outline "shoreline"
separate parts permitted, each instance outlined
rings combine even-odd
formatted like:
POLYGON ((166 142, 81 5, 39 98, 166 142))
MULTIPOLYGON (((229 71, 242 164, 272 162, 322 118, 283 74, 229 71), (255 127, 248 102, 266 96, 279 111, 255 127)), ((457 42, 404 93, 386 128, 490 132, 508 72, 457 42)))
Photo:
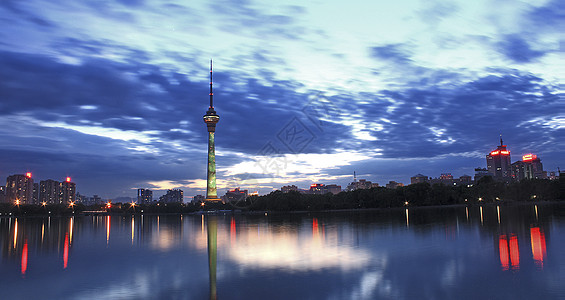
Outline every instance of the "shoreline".
POLYGON ((409 206, 378 208, 360 208, 338 209, 308 210, 271 211, 267 210, 254 211, 238 209, 217 209, 203 210, 188 212, 179 211, 175 212, 113 212, 95 211, 63 213, 32 213, 22 212, 18 213, 14 212, 0 212, 0 218, 19 217, 61 217, 78 216, 82 217, 87 216, 130 216, 145 215, 149 216, 153 215, 157 216, 176 215, 247 215, 253 216, 256 215, 268 215, 272 214, 279 215, 289 214, 336 213, 372 212, 371 211, 377 212, 401 210, 409 209, 411 210, 447 208, 468 207, 523 206, 542 205, 565 204, 564 200, 549 200, 547 201, 537 201, 533 202, 511 201, 491 202, 478 204, 478 203, 458 204, 419 206, 409 206))

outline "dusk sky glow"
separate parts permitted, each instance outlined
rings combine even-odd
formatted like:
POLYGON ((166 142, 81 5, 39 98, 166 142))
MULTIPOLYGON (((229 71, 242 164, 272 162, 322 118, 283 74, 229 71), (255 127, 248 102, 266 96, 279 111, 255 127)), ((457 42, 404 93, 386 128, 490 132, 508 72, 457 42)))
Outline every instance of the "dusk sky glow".
POLYGON ((81 194, 108 197, 136 196, 136 188, 151 188, 157 197, 170 188, 183 188, 186 202, 196 194, 206 195, 207 130, 202 118, 208 108, 209 59, 214 59, 214 105, 221 119, 216 128, 216 152, 218 195, 223 195, 228 188, 240 187, 264 194, 289 183, 305 189, 312 183, 338 184, 345 188, 357 171, 357 176, 383 185, 392 180, 407 184, 415 173, 435 177, 445 173, 474 175, 474 167, 486 167, 485 155, 496 148, 501 133, 514 162, 529 152, 538 155, 547 171, 565 168, 565 121, 563 39, 565 5, 563 1, 286 1, 185 1, 163 0, 73 1, 8 0, 0 2, 0 177, 31 172, 35 180, 72 178, 81 194))

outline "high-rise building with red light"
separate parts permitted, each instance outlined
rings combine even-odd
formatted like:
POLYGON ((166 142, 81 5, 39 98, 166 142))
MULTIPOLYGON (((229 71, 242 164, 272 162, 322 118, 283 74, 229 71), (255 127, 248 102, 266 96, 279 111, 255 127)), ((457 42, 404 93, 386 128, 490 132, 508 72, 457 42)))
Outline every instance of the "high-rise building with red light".
POLYGON ((67 177, 66 181, 60 183, 61 191, 61 197, 60 199, 61 203, 70 203, 75 201, 76 189, 76 184, 70 181, 70 177, 67 177))
POLYGON ((33 204, 33 178, 29 172, 24 175, 20 174, 12 175, 7 177, 5 196, 5 202, 20 204, 33 204))
POLYGON ((492 174, 494 178, 498 180, 507 181, 512 178, 512 173, 511 164, 510 151, 507 150, 507 146, 503 144, 502 138, 500 138, 500 146, 498 146, 496 150, 492 151, 486 156, 488 173, 492 174))
POLYGON ((543 170, 543 166, 540 159, 534 154, 529 154, 523 155, 521 161, 517 161, 512 164, 512 175, 516 180, 529 179, 543 179, 547 178, 547 172, 543 170))

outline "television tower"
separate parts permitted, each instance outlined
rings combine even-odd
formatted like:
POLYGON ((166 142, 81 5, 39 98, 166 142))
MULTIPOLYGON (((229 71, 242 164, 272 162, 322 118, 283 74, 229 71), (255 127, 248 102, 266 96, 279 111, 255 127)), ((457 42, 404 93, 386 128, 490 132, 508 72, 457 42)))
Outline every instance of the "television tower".
POLYGON ((215 150, 215 129, 216 125, 219 121, 220 117, 217 115, 213 105, 212 73, 212 59, 210 62, 210 105, 208 110, 203 117, 204 121, 207 125, 208 133, 208 154, 207 177, 207 186, 206 201, 222 201, 217 197, 216 178, 215 150))

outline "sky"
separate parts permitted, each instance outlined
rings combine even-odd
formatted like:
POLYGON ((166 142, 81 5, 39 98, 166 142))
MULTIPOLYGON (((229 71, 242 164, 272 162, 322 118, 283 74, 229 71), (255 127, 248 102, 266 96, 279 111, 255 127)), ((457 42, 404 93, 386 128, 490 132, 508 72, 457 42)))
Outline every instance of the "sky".
POLYGON ((383 185, 392 180, 408 184, 415 173, 438 178, 441 173, 474 175, 474 167, 486 167, 485 155, 498 146, 501 133, 514 162, 529 152, 538 155, 549 172, 565 167, 564 35, 565 5, 563 1, 512 1, 508 0, 476 1, 263 1, 83 0, 28 1, 4 0, 0 4, 0 178, 32 171, 34 180, 73 178, 79 193, 89 196, 96 194, 106 198, 136 196, 136 188, 154 189, 154 198, 173 188, 184 189, 185 201, 206 191, 207 130, 202 118, 208 108, 209 62, 214 61, 214 106, 221 119, 216 128, 216 152, 218 195, 223 195, 228 188, 239 187, 264 194, 290 183, 306 189, 313 183, 338 184, 345 188, 354 175, 383 185))

